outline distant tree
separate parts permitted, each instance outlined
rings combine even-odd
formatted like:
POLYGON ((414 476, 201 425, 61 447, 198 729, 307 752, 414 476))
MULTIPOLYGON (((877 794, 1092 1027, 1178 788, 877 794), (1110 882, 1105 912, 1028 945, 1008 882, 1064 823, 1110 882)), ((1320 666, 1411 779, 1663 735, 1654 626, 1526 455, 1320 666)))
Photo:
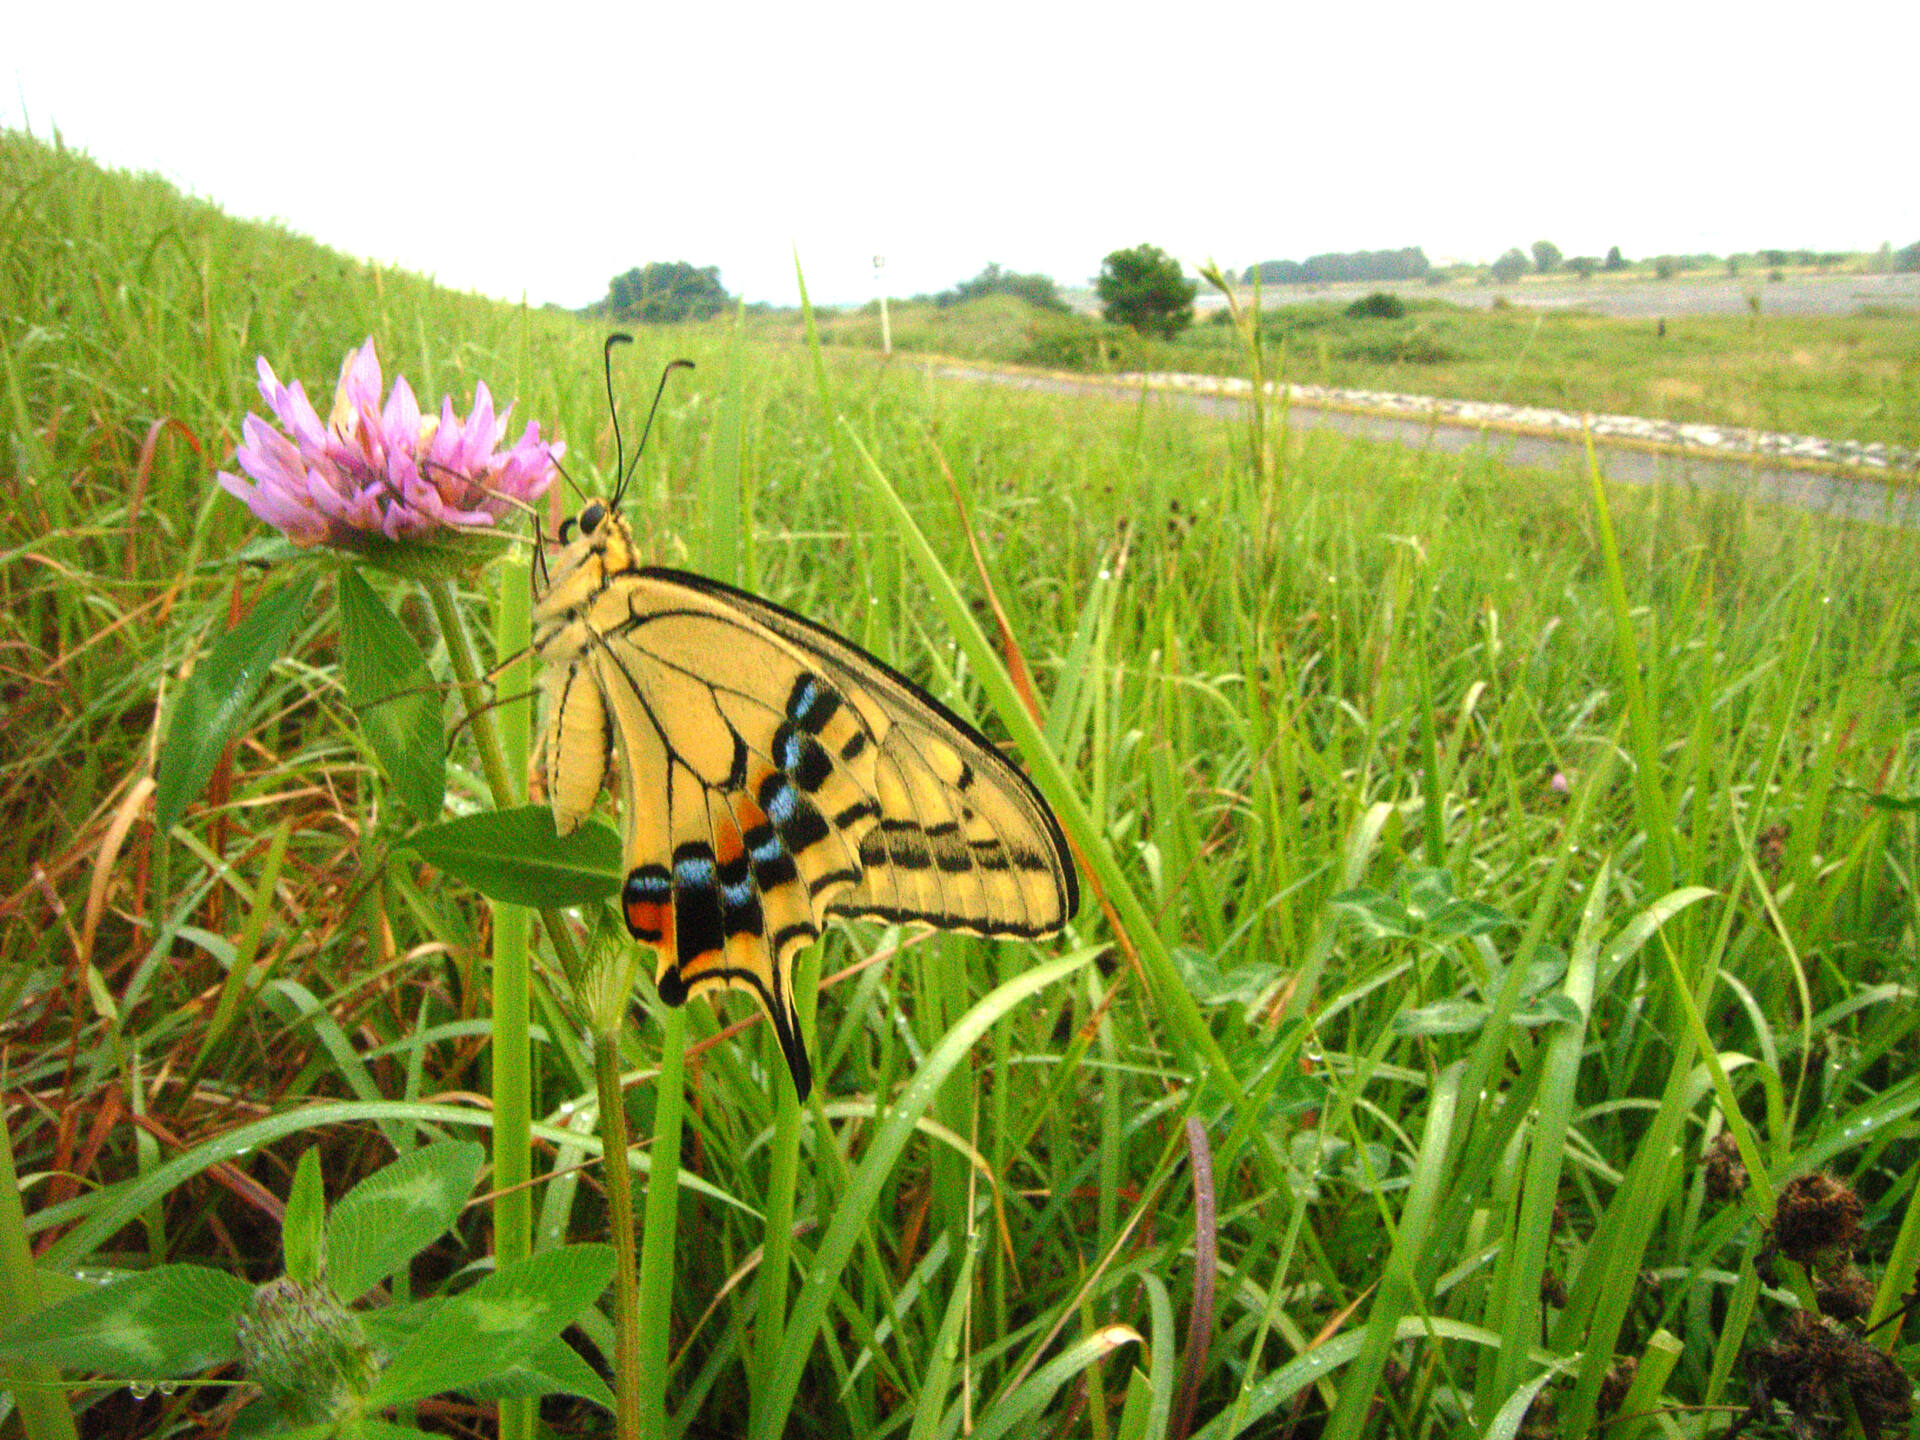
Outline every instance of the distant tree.
POLYGON ((1627 267, 1619 246, 1615 245, 1609 248, 1602 266, 1603 271, 1616 272, 1627 267))
POLYGON ((1282 284, 1299 284, 1308 283, 1309 279, 1304 266, 1299 262, 1288 260, 1271 260, 1248 266, 1245 274, 1249 284, 1257 279, 1262 285, 1282 284))
POLYGON ((1596 257, 1583 255, 1569 258, 1565 263, 1566 267, 1574 272, 1580 280, 1590 279, 1593 273, 1600 267, 1601 263, 1596 257))
POLYGON ((721 284, 718 266, 696 267, 684 261, 672 262, 652 262, 619 275, 610 282, 609 295, 600 308, 610 318, 631 323, 668 323, 690 319, 707 319, 728 307, 733 301, 721 284))
POLYGON ((1656 277, 1661 280, 1671 279, 1677 272, 1680 267, 1679 258, 1671 255, 1662 255, 1654 258, 1653 264, 1656 277))
POLYGON ((1024 274, 1003 269, 997 262, 990 262, 978 275, 934 296, 935 305, 943 308, 996 294, 1012 295, 1038 308, 1064 313, 1071 309, 1060 295, 1055 280, 1043 274, 1024 274))
POLYGON ((1896 270, 1902 272, 1911 272, 1920 271, 1920 241, 1894 252, 1892 257, 1893 265, 1896 270))
POLYGON ((1516 247, 1511 248, 1495 261, 1491 267, 1491 271, 1495 280, 1501 284, 1513 284, 1529 271, 1531 265, 1527 256, 1516 247))
POLYGON ((1095 287, 1108 321, 1127 325, 1139 333, 1171 339, 1191 323, 1198 283, 1184 278, 1179 262, 1154 245, 1146 244, 1109 253, 1104 259, 1095 287))
POLYGON ((1562 252, 1553 242, 1543 239, 1533 243, 1531 251, 1536 271, 1542 275, 1553 273, 1561 265, 1563 258, 1562 252))
POLYGON ((1245 273, 1245 281, 1250 284, 1256 276, 1264 284, 1367 282, 1425 279, 1433 268, 1421 247, 1407 247, 1397 250, 1333 252, 1311 256, 1306 261, 1273 260, 1250 266, 1245 273))

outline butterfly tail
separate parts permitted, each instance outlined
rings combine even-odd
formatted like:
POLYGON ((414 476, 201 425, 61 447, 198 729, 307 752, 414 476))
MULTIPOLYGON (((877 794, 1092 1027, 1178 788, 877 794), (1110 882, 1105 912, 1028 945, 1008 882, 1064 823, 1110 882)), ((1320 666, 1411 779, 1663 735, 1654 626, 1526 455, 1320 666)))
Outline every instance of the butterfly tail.
MULTIPOLYGON (((811 1065, 789 995, 783 992, 770 992, 759 983, 738 984, 738 988, 748 988, 759 1002, 773 1029, 789 1071, 797 1098, 804 1103, 810 1092, 812 1081, 811 1065)), ((674 1008, 684 1004, 699 985, 690 986, 683 976, 679 965, 666 966, 658 978, 657 989, 663 1002, 674 1008)))

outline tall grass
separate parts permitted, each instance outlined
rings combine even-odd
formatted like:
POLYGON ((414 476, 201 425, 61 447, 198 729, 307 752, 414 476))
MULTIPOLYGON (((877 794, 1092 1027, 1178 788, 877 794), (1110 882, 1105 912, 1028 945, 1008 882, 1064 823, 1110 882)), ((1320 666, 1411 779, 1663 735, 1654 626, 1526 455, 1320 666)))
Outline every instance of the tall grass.
MULTIPOLYGON (((684 352, 701 368, 670 395, 626 511, 641 545, 665 563, 711 563, 872 648, 994 728, 980 662, 932 603, 947 579, 978 608, 991 584, 1038 682, 1041 730, 1083 814, 1075 827, 1117 909, 1090 904, 1054 954, 853 926, 820 945, 816 1089, 782 1161, 779 1055, 746 1005, 690 1006, 671 1311, 646 1316, 664 1350, 670 1435, 925 1436, 961 1434, 1226 1435, 1509 1435, 1555 1411, 1559 1433, 1718 1433, 1743 1408, 1801 1282, 1762 1249, 1781 1182, 1817 1167, 1849 1180, 1866 1202, 1860 1258, 1886 1316, 1910 1281, 1915 1109, 1913 665, 1916 588, 1908 538, 1680 490, 1599 491, 1584 473, 1519 478, 1483 457, 1418 454, 1317 433, 1281 438, 1264 474, 1249 463, 1245 427, 1171 411, 959 387, 694 330, 643 335, 635 377, 684 352), (1704 1156, 1730 1132, 1753 1183, 1709 1190, 1704 1156), (715 538, 713 500, 737 475, 739 528, 715 538), (950 470, 981 539, 982 573, 956 523, 950 470), (868 456, 928 544, 884 501, 868 456)), ((400 826, 330 690, 334 637, 309 626, 206 799, 167 837, 142 819, 157 696, 259 588, 247 518, 210 486, 249 404, 252 355, 317 388, 365 334, 427 392, 487 384, 566 437, 583 473, 609 457, 592 335, 566 317, 508 309, 361 266, 9 135, 0 146, 6 423, 4 871, 8 1127, 47 1275, 189 1257, 263 1279, 295 1157, 316 1142, 339 1188, 387 1159, 392 1134, 441 1133, 463 1092, 484 1092, 485 909, 392 851, 400 826)), ((536 1236, 598 1238, 606 1211, 580 1115, 599 1093, 562 987, 538 976, 536 1236)), ((219 1389, 93 1393, 82 1427, 92 1434, 184 1434, 222 1411, 219 1389)), ((661 1029, 647 1019, 619 1037, 633 1134, 653 1134, 661 1029)), ((487 1250, 481 1206, 416 1277, 458 1283, 487 1250)), ((461 735, 449 805, 485 804, 461 735)), ((420 1419, 468 1434, 486 1422, 450 1401, 420 1419)), ((603 1317, 575 1337, 597 1363, 612 1345, 603 1317)), ((550 1406, 563 1434, 602 1422, 550 1406)), ((1872 1339, 1909 1358, 1899 1320, 1872 1339)))

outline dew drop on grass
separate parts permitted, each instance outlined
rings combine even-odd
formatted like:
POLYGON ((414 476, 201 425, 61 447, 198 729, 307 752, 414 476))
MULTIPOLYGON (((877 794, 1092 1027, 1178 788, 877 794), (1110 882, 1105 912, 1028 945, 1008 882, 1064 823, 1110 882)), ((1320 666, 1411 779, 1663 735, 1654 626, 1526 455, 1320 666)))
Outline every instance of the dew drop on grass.
POLYGON ((129 1386, 129 1392, 135 1400, 144 1401, 154 1393, 154 1385, 144 1381, 134 1381, 129 1386))

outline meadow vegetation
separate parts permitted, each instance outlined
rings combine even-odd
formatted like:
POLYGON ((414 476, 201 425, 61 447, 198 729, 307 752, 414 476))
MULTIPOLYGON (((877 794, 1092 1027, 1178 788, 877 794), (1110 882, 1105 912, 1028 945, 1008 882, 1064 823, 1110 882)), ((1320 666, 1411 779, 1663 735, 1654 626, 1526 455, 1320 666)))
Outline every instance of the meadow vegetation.
MULTIPOLYGON (((1347 302, 1268 304, 1261 325, 1270 372, 1296 383, 1533 405, 1920 447, 1920 314, 1881 307, 1845 317, 1693 316, 1668 321, 1663 335, 1653 321, 1511 305, 1481 308, 1412 298, 1397 318, 1354 313, 1347 302)), ((1088 315, 1040 313, 1000 296, 945 310, 909 302, 891 307, 894 348, 979 361, 1101 373, 1142 370, 1244 375, 1245 359, 1233 326, 1204 319, 1171 341, 1147 338, 1088 315)), ((877 350, 881 344, 877 313, 830 316, 822 325, 823 341, 877 350)), ((755 322, 769 332, 797 338, 798 322, 769 315, 755 322)))
MULTIPOLYGON (((1048 948, 838 927, 819 948, 814 1087, 785 1176, 773 1138, 784 1066, 750 1004, 694 1005, 672 1299, 644 1320, 660 1339, 671 1434, 819 1437, 1664 1435, 1785 1434, 1787 1425, 1898 1427, 1915 1355, 1901 1306, 1920 1256, 1916 966, 1916 574, 1909 535, 1672 489, 1603 490, 1578 470, 1558 475, 1178 412, 947 384, 855 354, 866 319, 843 318, 810 350, 715 323, 643 332, 624 384, 630 409, 675 355, 700 367, 669 395, 625 511, 646 554, 742 583, 851 635, 999 734, 1009 726, 975 648, 933 603, 944 574, 981 614, 991 587, 1036 681, 1053 791, 1101 892, 1048 948), (923 1125, 877 1179, 863 1163, 962 1016, 1057 956, 1083 961, 1007 1010, 934 1089, 923 1125), (791 1240, 770 1283, 767 1215, 791 1205, 791 1240), (877 490, 868 455, 930 540, 930 558, 877 490)), ((596 331, 577 319, 448 293, 8 134, 0 137, 0 554, 0 952, 7 1128, 43 1289, 187 1258, 257 1284, 281 1270, 280 1222, 302 1152, 317 1147, 328 1196, 432 1141, 486 1137, 489 911, 403 850, 407 820, 345 715, 330 606, 308 611, 206 795, 157 834, 145 786, 180 678, 231 623, 279 591, 281 557, 210 476, 229 462, 258 354, 323 398, 347 349, 374 335, 389 369, 464 406, 477 379, 567 441, 575 476, 611 465, 596 331)), ((1290 378, 1456 391, 1471 376, 1505 397, 1913 441, 1890 321, 1708 325, 1681 371, 1599 321, 1418 307, 1403 322, 1276 314, 1290 378), (1447 360, 1357 360, 1347 350, 1421 332, 1447 360)), ((537 1244, 604 1240, 607 1214, 579 1016, 545 967, 534 986, 537 1244)), ((1231 333, 1203 326, 1165 349, 1001 301, 894 315, 895 344, 1057 366, 1030 347, 1095 337, 1087 366, 1233 369, 1231 333)), ((160 1394, 69 1376, 86 1435, 217 1435, 239 1405, 232 1371, 160 1394)), ((620 1048, 642 1189, 662 1057, 657 998, 643 978, 620 1048)), ((476 1202, 396 1285, 396 1295, 463 1291, 489 1267, 488 1207, 476 1202)), ((487 805, 457 703, 448 705, 449 812, 487 805)), ((485 1400, 449 1395, 400 1417, 443 1434, 492 1434, 485 1400)), ((604 1412, 554 1399, 543 1416, 559 1435, 608 1434, 604 1412)), ((605 1370, 605 1301, 568 1338, 605 1370)), ((382 596, 431 647, 419 597, 396 582, 382 596)), ((50 1375, 15 1371, 22 1394, 55 1395, 50 1375)))

